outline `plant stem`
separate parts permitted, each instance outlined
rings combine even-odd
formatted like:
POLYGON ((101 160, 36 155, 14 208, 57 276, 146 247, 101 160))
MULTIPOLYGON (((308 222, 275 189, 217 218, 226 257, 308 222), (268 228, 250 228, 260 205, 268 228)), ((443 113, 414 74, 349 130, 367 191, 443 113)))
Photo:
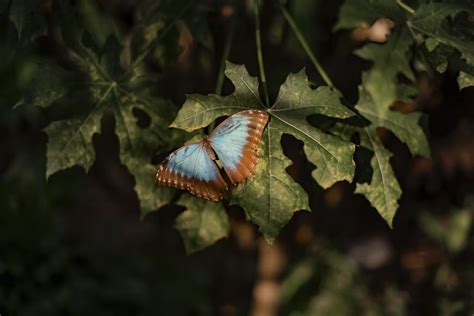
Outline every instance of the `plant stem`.
POLYGON ((406 4, 401 0, 398 0, 396 1, 399 6, 406 11, 411 14, 413 15, 417 12, 415 10, 406 4))
POLYGON ((303 48, 313 64, 323 80, 330 88, 335 88, 331 80, 321 65, 312 51, 308 43, 299 29, 290 13, 288 11, 283 4, 279 3, 279 7, 283 15, 290 26, 292 30, 295 34, 300 44, 303 48))
POLYGON ((263 60, 262 53, 261 36, 260 27, 260 0, 254 0, 254 10, 256 29, 255 31, 256 35, 257 56, 258 60, 260 77, 262 84, 263 88, 263 92, 265 100, 265 103, 267 107, 270 105, 269 98, 268 90, 265 73, 263 60))
POLYGON ((227 35, 221 60, 217 79, 215 91, 215 94, 220 95, 222 94, 222 90, 223 86, 225 71, 226 61, 228 58, 230 53, 230 49, 231 47, 234 34, 235 24, 235 18, 233 17, 232 16, 231 20, 228 33, 227 35))

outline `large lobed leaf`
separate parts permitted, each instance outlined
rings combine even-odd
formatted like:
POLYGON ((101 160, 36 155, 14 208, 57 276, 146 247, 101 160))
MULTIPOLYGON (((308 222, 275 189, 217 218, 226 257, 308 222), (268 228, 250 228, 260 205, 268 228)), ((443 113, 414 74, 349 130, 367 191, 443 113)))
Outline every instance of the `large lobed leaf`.
MULTIPOLYGON (((99 132, 102 117, 106 113, 112 113, 115 119, 115 131, 120 143, 120 159, 134 176, 136 181, 135 188, 141 205, 142 215, 159 208, 170 201, 174 195, 174 189, 157 187, 154 181, 155 166, 151 162, 155 154, 169 152, 183 142, 185 133, 168 127, 176 112, 175 107, 169 102, 152 95, 151 91, 153 80, 148 80, 146 70, 140 66, 146 57, 155 50, 160 49, 165 36, 170 35, 170 30, 176 29, 178 20, 190 25, 189 18, 198 7, 191 2, 187 2, 189 6, 182 8, 171 1, 164 12, 161 7, 167 3, 162 2, 153 10, 147 6, 151 1, 141 4, 138 11, 147 13, 136 17, 137 28, 132 30, 131 47, 121 45, 125 40, 114 37, 113 22, 109 16, 105 16, 95 2, 87 0, 76 3, 64 1, 52 1, 53 13, 56 20, 61 26, 65 57, 67 58, 68 70, 49 60, 38 68, 37 75, 23 97, 23 103, 32 104, 45 108, 49 113, 57 113, 65 109, 65 113, 54 117, 46 129, 49 139, 47 150, 47 175, 78 164, 88 170, 95 161, 95 153, 92 141, 93 134, 99 132), (137 113, 149 122, 139 127, 137 113), (155 25, 160 25, 150 33, 149 28, 155 25)), ((11 8, 28 15, 19 4, 37 0, 13 0, 11 8)), ((15 14, 15 22, 19 33, 25 33, 21 26, 21 15, 15 14)), ((175 43, 178 39, 178 32, 171 34, 175 43)))
POLYGON ((46 108, 65 105, 68 99, 72 99, 74 103, 66 105, 76 108, 65 119, 54 121, 45 129, 49 139, 47 150, 47 176, 51 175, 59 170, 79 165, 88 170, 95 161, 95 152, 92 142, 92 136, 99 132, 103 115, 107 112, 112 113, 115 119, 116 133, 120 143, 120 159, 134 176, 136 181, 135 188, 139 198, 143 215, 159 208, 170 201, 174 194, 172 189, 160 188, 155 185, 153 175, 156 167, 151 163, 154 154, 158 151, 169 151, 183 141, 183 132, 168 129, 175 107, 169 102, 151 95, 145 91, 127 89, 130 82, 117 80, 126 72, 121 67, 121 48, 116 41, 110 39, 106 41, 103 53, 100 54, 78 43, 74 50, 70 50, 70 55, 79 66, 80 72, 75 74, 75 81, 66 80, 73 76, 55 66, 42 66, 39 70, 46 70, 50 77, 57 75, 63 80, 42 81, 46 72, 39 72, 40 80, 33 80, 33 86, 25 93, 24 101, 46 108), (149 125, 140 127, 134 112, 141 111, 149 120, 149 125), (77 94, 88 95, 86 99, 78 99, 77 94))
MULTIPOLYGON (((62 38, 58 45, 64 59, 59 64, 52 60, 41 60, 35 76, 19 104, 31 104, 43 108, 52 122, 45 128, 49 139, 47 147, 47 176, 63 169, 78 165, 88 170, 95 162, 95 151, 92 142, 94 134, 100 132, 102 119, 105 114, 112 114, 115 120, 115 132, 120 144, 120 160, 135 178, 135 189, 139 199, 143 216, 170 202, 175 195, 175 189, 159 187, 154 182, 156 167, 151 163, 154 156, 168 152, 184 142, 185 132, 168 128, 177 111, 172 103, 152 95, 158 73, 149 74, 142 64, 147 58, 160 56, 159 65, 165 68, 170 62, 174 63, 179 54, 178 43, 179 30, 185 25, 192 31, 195 39, 211 50, 213 43, 204 18, 199 17, 195 14, 207 14, 197 2, 183 0, 181 5, 176 6, 176 1, 145 1, 138 5, 135 28, 123 38, 119 38, 119 32, 110 16, 105 14, 94 1, 87 0, 76 2, 54 0, 46 5, 53 6, 52 15, 55 23, 60 24, 58 38, 62 38), (176 47, 175 51, 162 53, 170 47, 176 47)), ((180 203, 190 207, 179 217, 177 225, 185 238, 187 251, 192 251, 228 234, 228 225, 226 216, 219 204, 190 204, 190 198, 181 198, 180 203), (189 229, 198 219, 202 224, 201 230, 189 229), (209 224, 220 218, 220 225, 215 225, 206 233, 209 224), (192 238, 195 242, 190 244, 192 238)), ((45 22, 35 27, 37 18, 41 13, 39 0, 11 0, 0 3, 0 14, 8 16, 21 42, 34 39, 36 35, 45 30, 45 22)))
POLYGON ((175 131, 170 131, 166 126, 170 123, 163 118, 168 118, 170 114, 162 115, 167 111, 172 114, 173 109, 169 102, 156 98, 147 98, 132 94, 122 95, 113 84, 104 90, 102 95, 98 98, 93 109, 87 112, 83 117, 53 122, 46 129, 49 139, 47 150, 47 175, 75 165, 82 165, 87 171, 95 160, 95 153, 92 141, 92 136, 99 132, 102 117, 106 111, 112 112, 116 122, 116 131, 120 144, 120 156, 121 160, 135 177, 136 181, 135 188, 139 197, 143 214, 159 208, 170 201, 173 195, 173 190, 165 188, 159 188, 155 185, 153 175, 156 168, 151 162, 154 153, 157 149, 170 150, 175 143, 182 140, 181 134, 175 131), (137 119, 132 112, 138 108, 150 116, 150 125, 145 128, 137 126, 137 119))
MULTIPOLYGON (((351 182, 355 166, 353 160, 354 145, 335 136, 327 134, 312 126, 306 121, 306 117, 312 114, 320 114, 340 118, 350 117, 354 114, 340 103, 339 94, 325 86, 314 90, 310 88, 306 75, 302 72, 290 75, 282 86, 275 104, 267 110, 271 117, 264 134, 261 156, 256 175, 249 183, 236 189, 232 197, 232 202, 243 207, 249 219, 258 225, 269 242, 276 237, 280 230, 291 218, 294 212, 301 209, 309 210, 307 194, 284 170, 292 163, 284 156, 281 146, 281 137, 285 132, 305 142, 304 148, 307 158, 318 168, 312 173, 315 180, 326 188, 338 181, 346 180, 351 182)), ((235 91, 227 96, 208 95, 210 96, 190 95, 171 126, 190 131, 206 126, 218 117, 235 113, 246 109, 265 108, 258 95, 258 80, 250 76, 244 66, 227 63, 226 76, 234 83, 235 91)))
POLYGON ((319 114, 337 118, 347 118, 353 116, 353 112, 340 103, 338 93, 324 86, 314 90, 310 88, 304 70, 296 74, 290 74, 282 86, 276 101, 269 111, 272 117, 272 126, 282 133, 288 133, 303 141, 305 153, 309 161, 316 165, 316 169, 312 173, 314 179, 324 188, 328 188, 336 182, 343 180, 351 181, 354 173, 355 165, 352 159, 352 155, 355 149, 354 145, 330 134, 325 133, 306 122, 306 117, 312 114, 319 114))
POLYGON ((257 166, 256 174, 246 185, 240 186, 233 192, 232 204, 237 204, 244 208, 248 217, 251 221, 259 226, 267 241, 272 242, 274 238, 278 235, 281 229, 292 217, 294 212, 303 209, 309 210, 308 197, 304 191, 286 172, 286 168, 291 165, 291 161, 285 156, 279 143, 281 138, 282 132, 272 126, 274 124, 269 124, 263 136, 264 143, 262 147, 260 160, 257 166))
POLYGON ((401 141, 406 144, 413 155, 418 155, 428 158, 430 157, 430 149, 425 134, 420 125, 421 113, 413 113, 405 114, 389 110, 386 112, 380 112, 378 107, 369 94, 362 86, 359 89, 359 101, 355 107, 361 115, 369 121, 371 125, 357 126, 352 126, 339 123, 332 129, 333 133, 337 134, 346 139, 350 139, 354 133, 358 133, 360 138, 360 145, 374 153, 370 163, 372 171, 372 175, 369 183, 363 183, 356 179, 357 184, 355 192, 364 195, 390 227, 391 226, 398 207, 398 199, 400 198, 402 191, 391 166, 390 159, 392 155, 383 145, 377 133, 377 128, 383 127, 391 131, 401 141))

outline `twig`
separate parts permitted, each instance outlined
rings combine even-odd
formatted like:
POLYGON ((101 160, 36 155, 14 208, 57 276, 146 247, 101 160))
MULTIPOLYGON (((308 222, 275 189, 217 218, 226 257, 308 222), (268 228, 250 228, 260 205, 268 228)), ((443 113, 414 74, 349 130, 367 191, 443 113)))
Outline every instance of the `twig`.
POLYGON ((396 1, 399 6, 406 11, 411 14, 413 15, 417 12, 415 10, 406 4, 401 0, 398 0, 396 1))
POLYGON ((260 78, 262 83, 263 88, 263 92, 265 100, 265 104, 268 108, 269 104, 270 106, 268 90, 265 73, 263 60, 262 53, 261 36, 260 25, 260 0, 254 0, 254 10, 256 29, 255 31, 256 35, 257 57, 258 59, 260 78))
POLYGON ((313 64, 323 80, 330 88, 335 88, 331 80, 321 65, 312 51, 308 43, 299 29, 291 15, 283 4, 279 3, 279 7, 283 15, 290 26, 292 30, 295 34, 300 44, 303 48, 313 64))

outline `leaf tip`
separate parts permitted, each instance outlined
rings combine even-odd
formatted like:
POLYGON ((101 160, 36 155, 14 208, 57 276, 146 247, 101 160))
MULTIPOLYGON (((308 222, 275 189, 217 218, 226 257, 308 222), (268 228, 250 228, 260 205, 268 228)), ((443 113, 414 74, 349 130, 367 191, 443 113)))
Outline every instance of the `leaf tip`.
POLYGON ((385 222, 387 222, 387 224, 392 231, 393 229, 393 218, 391 219, 385 222))
POLYGON ((274 241, 275 241, 275 237, 267 235, 264 235, 264 238, 266 242, 270 245, 273 245, 274 241))

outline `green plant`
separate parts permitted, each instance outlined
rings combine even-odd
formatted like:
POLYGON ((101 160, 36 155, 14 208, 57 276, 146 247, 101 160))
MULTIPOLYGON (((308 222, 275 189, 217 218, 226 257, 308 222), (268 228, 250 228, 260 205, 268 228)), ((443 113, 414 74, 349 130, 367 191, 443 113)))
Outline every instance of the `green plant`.
POLYGON ((363 194, 391 227, 402 191, 390 164, 391 153, 385 148, 378 134, 380 127, 389 130, 415 154, 429 159, 430 149, 421 125, 422 113, 403 113, 392 107, 396 101, 407 102, 417 94, 416 77, 422 71, 445 71, 450 67, 459 73, 458 82, 461 89, 474 84, 474 36, 472 24, 473 9, 469 2, 449 0, 436 2, 412 1, 408 4, 401 1, 378 1, 348 0, 343 4, 335 30, 357 28, 363 23, 371 24, 379 17, 390 18, 396 24, 386 44, 367 43, 354 53, 371 64, 362 75, 358 101, 354 105, 346 99, 333 83, 312 51, 306 34, 301 31, 284 3, 272 2, 287 22, 325 84, 314 89, 304 70, 288 75, 272 105, 264 64, 265 53, 262 48, 258 0, 248 10, 255 18, 256 55, 260 77, 252 77, 244 66, 225 62, 231 49, 231 39, 227 42, 222 61, 215 95, 189 94, 180 110, 155 90, 157 80, 179 55, 178 38, 183 28, 189 30, 200 44, 212 50, 213 44, 205 19, 206 10, 195 1, 143 1, 136 7, 133 27, 129 29, 116 23, 113 17, 104 14, 94 1, 50 1, 40 14, 37 9, 41 1, 12 0, 1 3, 0 14, 10 21, 4 35, 9 42, 7 54, 21 53, 30 56, 33 71, 26 74, 29 79, 16 108, 35 106, 43 109, 48 138, 46 175, 77 165, 89 170, 96 158, 92 138, 100 129, 103 117, 109 115, 115 118, 115 132, 120 143, 120 160, 135 178, 135 188, 143 215, 175 202, 188 208, 177 218, 177 228, 181 231, 188 253, 202 249, 228 234, 229 226, 224 206, 236 204, 244 209, 249 220, 258 225, 267 240, 271 242, 297 210, 309 210, 307 192, 286 172, 292 161, 285 155, 281 140, 283 134, 289 134, 302 141, 307 160, 316 166, 310 175, 325 190, 338 181, 356 182, 356 194, 363 194), (156 165, 152 162, 155 155, 169 152, 193 136, 184 132, 200 132, 220 117, 251 108, 266 109, 271 117, 263 137, 263 144, 256 176, 246 184, 235 189, 225 203, 213 203, 184 195, 176 202, 181 192, 156 186, 153 180, 156 165), (367 171, 369 177, 355 177, 354 153, 362 148, 371 153, 369 158, 358 162, 361 169, 367 171), (52 43, 50 55, 39 55, 36 40, 45 34, 52 43), (235 87, 230 95, 221 96, 224 72, 235 87), (316 115, 327 118, 328 124, 311 124, 307 118, 316 115))

